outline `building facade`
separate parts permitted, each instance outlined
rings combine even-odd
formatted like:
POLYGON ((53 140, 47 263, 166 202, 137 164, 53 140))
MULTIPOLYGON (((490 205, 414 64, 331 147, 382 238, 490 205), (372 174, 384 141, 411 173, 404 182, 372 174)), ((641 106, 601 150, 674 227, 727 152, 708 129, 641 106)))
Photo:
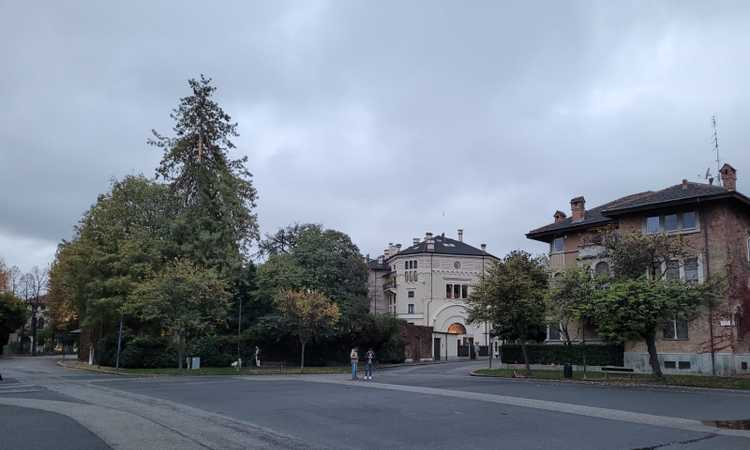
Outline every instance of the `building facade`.
MULTIPOLYGON (((663 262, 665 277, 701 283, 710 276, 726 277, 728 288, 720 304, 691 321, 674 320, 666 322, 657 335, 656 344, 661 366, 665 373, 750 374, 750 199, 736 190, 736 170, 727 163, 721 169, 721 185, 694 183, 683 180, 680 184, 657 191, 648 191, 630 195, 587 210, 584 197, 571 199, 571 217, 560 211, 555 212, 553 223, 529 232, 526 237, 550 244, 550 266, 553 273, 573 265, 586 266, 598 274, 609 274, 611 270, 605 249, 600 245, 601 230, 605 228, 627 233, 665 234, 683 239, 690 254, 683 259, 663 262)), ((647 351, 643 342, 625 342, 625 364, 639 371, 650 372, 647 351)))
POLYGON ((463 230, 459 230, 457 239, 427 233, 423 239, 415 238, 411 246, 403 249, 400 244, 389 244, 382 257, 368 262, 371 311, 389 313, 410 323, 419 326, 432 327, 431 355, 421 355, 421 359, 443 359, 469 355, 470 347, 476 345, 480 350, 480 354, 487 354, 490 342, 489 329, 485 324, 469 324, 466 300, 480 276, 497 258, 486 251, 486 245, 476 248, 463 242, 463 230))

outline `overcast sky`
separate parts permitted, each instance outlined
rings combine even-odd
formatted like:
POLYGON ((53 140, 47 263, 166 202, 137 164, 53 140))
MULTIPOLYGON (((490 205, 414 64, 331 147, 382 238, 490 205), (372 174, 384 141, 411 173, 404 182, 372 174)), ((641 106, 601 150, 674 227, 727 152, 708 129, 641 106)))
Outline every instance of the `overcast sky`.
POLYGON ((260 197, 257 211, 263 233, 294 222, 316 222, 348 233, 364 254, 378 255, 389 241, 407 244, 427 231, 455 236, 457 228, 465 228, 465 240, 501 256, 515 247, 539 253, 545 246, 525 239, 524 232, 550 222, 555 209, 569 210, 569 199, 584 194, 589 208, 625 194, 677 184, 685 177, 696 182, 713 163, 710 117, 718 113, 721 158, 738 168, 738 189, 750 193, 750 28, 750 2, 479 2, 439 1, 237 2, 31 2, 0 0, 0 256, 25 270, 51 262, 58 241, 72 237, 73 225, 114 179, 138 172, 152 176, 161 154, 145 144, 151 129, 170 132, 169 112, 188 91, 186 80, 204 73, 215 80, 221 105, 239 123, 236 156, 247 155, 260 197))

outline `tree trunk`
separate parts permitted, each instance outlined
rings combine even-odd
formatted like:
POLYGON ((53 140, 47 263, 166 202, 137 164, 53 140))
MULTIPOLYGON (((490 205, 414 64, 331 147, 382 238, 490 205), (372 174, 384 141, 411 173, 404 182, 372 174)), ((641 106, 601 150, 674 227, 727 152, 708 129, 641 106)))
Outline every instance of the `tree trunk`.
POLYGON ((183 343, 183 337, 180 333, 180 335, 178 335, 178 369, 183 369, 184 352, 183 343))
POLYGON ((658 378, 663 378, 663 373, 662 373, 658 359, 658 356, 655 343, 655 336, 653 333, 645 337, 645 339, 649 355, 649 362, 652 369, 654 375, 658 378))
POLYGON ((303 371, 304 367, 305 355, 305 351, 306 341, 302 340, 300 340, 301 348, 301 354, 300 367, 300 371, 303 371))
POLYGON ((35 356, 37 352, 36 353, 37 341, 36 343, 37 337, 37 308, 32 306, 31 330, 32 337, 31 354, 33 356, 35 356))
POLYGON ((531 370, 528 356, 527 352, 526 343, 525 341, 521 341, 521 346, 524 359, 525 366, 527 374, 529 375, 531 374, 531 370))

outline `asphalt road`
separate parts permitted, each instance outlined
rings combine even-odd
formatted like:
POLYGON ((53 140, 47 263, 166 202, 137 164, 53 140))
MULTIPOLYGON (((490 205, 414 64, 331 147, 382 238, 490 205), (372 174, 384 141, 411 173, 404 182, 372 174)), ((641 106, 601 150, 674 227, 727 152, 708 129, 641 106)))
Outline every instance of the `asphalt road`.
POLYGON ((13 448, 46 448, 17 438, 28 429, 35 411, 46 426, 36 432, 40 441, 57 432, 80 444, 76 448, 208 448, 231 448, 450 449, 457 448, 560 449, 750 449, 750 431, 718 429, 705 421, 750 419, 750 393, 698 390, 650 389, 469 377, 468 372, 484 363, 455 362, 436 365, 407 367, 378 372, 374 382, 351 382, 344 376, 126 378, 63 370, 47 358, 0 359, 0 373, 16 380, 21 389, 0 385, 0 436, 12 435, 13 448))

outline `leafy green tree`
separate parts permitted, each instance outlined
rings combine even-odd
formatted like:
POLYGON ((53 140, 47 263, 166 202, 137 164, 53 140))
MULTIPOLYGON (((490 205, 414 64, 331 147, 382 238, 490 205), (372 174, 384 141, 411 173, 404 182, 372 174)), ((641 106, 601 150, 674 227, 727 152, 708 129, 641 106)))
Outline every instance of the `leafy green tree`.
POLYGON ((301 230, 294 240, 294 246, 283 252, 270 256, 259 270, 259 295, 272 300, 279 291, 287 289, 306 289, 318 291, 324 294, 339 306, 342 316, 339 326, 342 332, 348 333, 356 329, 357 320, 368 313, 367 294, 367 268, 357 246, 353 244, 349 236, 336 230, 325 229, 316 225, 300 225, 301 230))
POLYGON ((571 345, 571 327, 577 325, 583 326, 585 306, 591 301, 595 287, 594 279, 586 268, 572 267, 561 272, 552 279, 546 295, 546 316, 551 323, 558 325, 567 345, 571 345))
POLYGON ((545 321, 545 294, 548 284, 548 276, 544 260, 522 251, 512 251, 500 261, 494 264, 483 274, 468 300, 469 323, 484 322, 493 324, 493 334, 505 340, 519 341, 522 348, 526 370, 530 373, 530 367, 526 345, 528 340, 542 340, 545 321))
POLYGON ((257 216, 252 210, 256 205, 257 193, 251 181, 251 175, 246 167, 247 157, 232 160, 228 153, 236 148, 231 139, 238 136, 237 126, 214 99, 216 88, 207 77, 201 76, 200 80, 190 79, 189 84, 193 94, 181 99, 171 116, 175 121, 173 138, 153 131, 154 137, 148 142, 164 151, 157 175, 168 181, 171 190, 177 199, 180 209, 175 228, 175 239, 179 246, 180 254, 203 266, 216 269, 225 276, 233 277, 240 270, 251 241, 258 238, 257 216))
POLYGON ((10 292, 0 292, 0 354, 2 354, 2 349, 8 340, 9 334, 13 332, 24 325, 27 319, 28 312, 23 302, 10 292))
POLYGON ((138 285, 129 297, 123 309, 125 313, 134 315, 142 320, 158 323, 163 330, 175 337, 178 349, 178 368, 182 368, 186 348, 190 339, 202 334, 226 320, 231 296, 226 283, 215 270, 202 268, 187 260, 177 260, 166 267, 153 278, 138 285))
POLYGON ((699 310, 715 297, 716 287, 708 284, 695 285, 677 281, 654 280, 644 277, 635 279, 622 279, 614 281, 596 291, 591 303, 587 308, 587 312, 594 320, 601 336, 611 341, 640 340, 645 341, 649 355, 649 363, 655 376, 663 377, 655 344, 657 331, 668 320, 693 320, 698 314, 699 310))
POLYGON ((645 342, 649 355, 649 363, 656 377, 663 377, 655 344, 657 331, 669 320, 693 320, 699 313, 701 308, 714 304, 723 289, 723 280, 719 278, 707 279, 703 284, 665 279, 667 263, 688 256, 691 250, 680 236, 670 236, 665 234, 645 235, 638 233, 622 234, 611 232, 604 236, 603 241, 614 270, 614 280, 599 286, 585 312, 595 320, 600 335, 614 341, 641 339, 645 342))
POLYGON ((315 230, 322 233, 322 226, 317 224, 301 224, 295 223, 295 224, 287 226, 278 230, 273 234, 266 233, 264 238, 260 240, 258 245, 259 249, 258 256, 272 256, 290 253, 297 245, 300 235, 306 231, 311 230, 315 230))
POLYGON ((141 176, 129 176, 113 183, 110 191, 101 195, 77 225, 73 240, 60 243, 50 271, 48 296, 52 321, 57 329, 73 329, 79 326, 87 330, 94 342, 106 335, 115 333, 121 314, 121 307, 136 286, 161 269, 165 261, 172 259, 177 252, 170 234, 176 213, 174 199, 166 185, 160 184, 141 176))
POLYGON ((294 335, 298 338, 301 348, 300 369, 304 370, 305 350, 307 343, 327 334, 333 334, 333 328, 340 317, 339 307, 322 293, 315 291, 283 290, 276 298, 276 306, 286 324, 294 335))

